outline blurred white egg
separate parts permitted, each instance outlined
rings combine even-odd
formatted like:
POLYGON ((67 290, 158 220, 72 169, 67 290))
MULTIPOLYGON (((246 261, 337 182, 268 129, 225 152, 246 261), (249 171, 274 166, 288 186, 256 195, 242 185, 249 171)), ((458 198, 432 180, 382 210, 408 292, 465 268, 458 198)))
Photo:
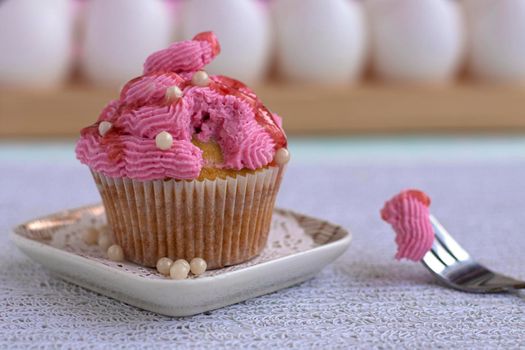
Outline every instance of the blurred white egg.
POLYGON ((183 40, 181 36, 180 30, 181 16, 182 12, 181 10, 184 0, 165 0, 170 18, 171 24, 172 32, 170 37, 172 42, 183 40))
POLYGON ((69 0, 12 0, 0 2, 0 84, 6 86, 39 88, 56 86, 64 80, 69 70, 72 53, 71 43, 72 15, 69 0))
POLYGON ((365 19, 361 3, 353 0, 276 0, 273 4, 273 12, 276 23, 277 61, 279 72, 283 77, 291 81, 326 84, 340 84, 349 83, 356 80, 362 71, 367 49, 365 19))
POLYGON ((91 0, 86 11, 82 67, 85 74, 90 80, 96 83, 106 85, 120 85, 126 81, 142 73, 143 64, 148 55, 155 51, 169 46, 172 28, 171 29, 170 14, 163 0, 91 0))
POLYGON ((209 73, 227 75, 247 83, 253 83, 261 80, 266 72, 270 55, 271 45, 271 35, 268 14, 265 7, 256 0, 193 0, 184 2, 181 29, 184 39, 190 39, 199 32, 213 30, 218 37, 221 47, 221 53, 207 68, 209 73))
POLYGON ((464 51, 464 26, 458 4, 451 0, 367 0, 366 7, 370 23, 372 59, 374 70, 382 78, 389 80, 420 82, 442 82, 451 78, 456 71, 462 59, 464 51))
POLYGON ((498 82, 525 82, 525 1, 521 0, 469 0, 464 2, 469 36, 468 65, 473 75, 481 79, 498 82))

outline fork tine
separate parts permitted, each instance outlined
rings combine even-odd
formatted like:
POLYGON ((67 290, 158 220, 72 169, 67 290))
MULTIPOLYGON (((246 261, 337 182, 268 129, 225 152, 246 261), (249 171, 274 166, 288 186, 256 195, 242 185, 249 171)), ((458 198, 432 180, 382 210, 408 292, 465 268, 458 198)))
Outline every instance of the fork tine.
POLYGON ((430 220, 434 230, 435 239, 430 251, 423 257, 422 262, 437 278, 449 286, 456 289, 468 292, 482 293, 501 292, 511 292, 518 289, 525 288, 525 282, 494 272, 473 260, 468 253, 459 245, 439 222, 436 218, 430 215, 430 220))
POLYGON ((470 254, 461 247, 452 237, 433 215, 430 215, 430 220, 433 226, 436 239, 441 242, 441 243, 450 253, 452 255, 458 260, 462 261, 471 259, 470 254))
POLYGON ((422 260, 423 264, 432 272, 438 277, 442 279, 441 273, 446 269, 446 267, 444 263, 436 257, 436 256, 432 251, 428 251, 425 255, 422 260))
POLYGON ((439 240, 435 240, 431 249, 431 252, 447 267, 449 267, 457 263, 457 261, 455 257, 451 254, 449 252, 446 248, 444 248, 439 240))

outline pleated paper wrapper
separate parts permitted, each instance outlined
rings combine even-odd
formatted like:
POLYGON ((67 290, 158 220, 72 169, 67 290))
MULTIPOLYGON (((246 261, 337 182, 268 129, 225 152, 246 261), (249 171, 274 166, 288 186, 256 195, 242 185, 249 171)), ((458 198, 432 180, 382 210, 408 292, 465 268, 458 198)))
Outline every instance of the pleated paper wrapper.
POLYGON ((190 260, 196 257, 205 258, 209 269, 213 269, 236 264, 249 260, 259 254, 266 244, 276 197, 281 181, 284 167, 270 167, 250 174, 222 179, 197 181, 167 180, 140 181, 124 178, 111 178, 97 172, 92 172, 104 204, 108 221, 112 229, 116 241, 123 249, 126 260, 145 266, 154 267, 159 258, 165 257, 190 260))

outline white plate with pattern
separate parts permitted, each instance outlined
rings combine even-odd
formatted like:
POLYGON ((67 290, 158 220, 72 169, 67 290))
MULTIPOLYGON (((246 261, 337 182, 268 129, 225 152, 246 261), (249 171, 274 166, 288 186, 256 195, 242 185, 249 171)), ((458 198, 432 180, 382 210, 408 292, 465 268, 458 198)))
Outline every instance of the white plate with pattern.
POLYGON ((70 282, 143 309, 170 316, 188 316, 219 308, 282 289, 309 279, 346 251, 351 241, 351 234, 341 227, 324 221, 281 209, 274 210, 268 244, 260 255, 245 263, 216 270, 206 271, 203 275, 182 280, 172 280, 159 274, 155 269, 146 268, 132 263, 110 261, 98 247, 87 245, 82 239, 83 232, 93 227, 102 228, 107 224, 104 209, 100 204, 66 211, 30 221, 13 229, 11 236, 12 240, 22 252, 60 277, 70 282))

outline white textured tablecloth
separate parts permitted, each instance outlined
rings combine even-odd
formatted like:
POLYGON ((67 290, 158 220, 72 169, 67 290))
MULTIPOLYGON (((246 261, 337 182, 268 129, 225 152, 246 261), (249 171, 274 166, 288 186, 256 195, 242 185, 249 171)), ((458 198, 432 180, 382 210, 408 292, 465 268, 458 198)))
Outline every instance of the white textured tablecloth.
POLYGON ((208 348, 317 348, 521 348, 525 348, 525 298, 509 295, 477 295, 458 292, 439 286, 421 264, 394 261, 394 235, 388 226, 380 220, 378 212, 384 200, 405 187, 418 187, 427 191, 433 199, 432 211, 471 253, 496 270, 525 280, 525 159, 517 157, 481 159, 447 160, 445 156, 434 162, 431 151, 427 160, 414 160, 409 156, 402 161, 386 158, 382 161, 349 157, 337 162, 308 161, 307 153, 291 164, 278 201, 279 205, 327 219, 349 228, 354 233, 354 240, 346 254, 313 279, 300 285, 225 308, 192 317, 175 319, 143 311, 59 280, 18 252, 7 236, 9 228, 22 221, 59 210, 98 201, 98 196, 87 169, 71 161, 56 160, 2 159, 0 168, 0 348, 60 347, 65 348, 208 348))

